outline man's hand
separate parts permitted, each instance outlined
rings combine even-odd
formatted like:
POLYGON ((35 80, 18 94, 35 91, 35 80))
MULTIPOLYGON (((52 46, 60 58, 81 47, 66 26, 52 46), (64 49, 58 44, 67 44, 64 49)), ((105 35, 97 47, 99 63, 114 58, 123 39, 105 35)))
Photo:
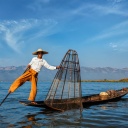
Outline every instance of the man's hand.
POLYGON ((31 65, 29 65, 28 64, 27 69, 30 69, 31 67, 31 65))
POLYGON ((56 66, 56 69, 60 69, 62 67, 60 66, 56 66))

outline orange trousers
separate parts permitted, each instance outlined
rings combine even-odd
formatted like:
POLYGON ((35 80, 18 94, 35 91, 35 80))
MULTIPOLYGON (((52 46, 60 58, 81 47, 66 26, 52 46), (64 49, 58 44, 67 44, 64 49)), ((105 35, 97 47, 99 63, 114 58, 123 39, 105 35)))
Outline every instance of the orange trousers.
POLYGON ((37 93, 37 82, 38 78, 37 77, 38 73, 32 69, 30 69, 27 71, 18 78, 13 82, 9 89, 9 90, 12 94, 16 89, 22 85, 27 81, 30 81, 31 83, 31 89, 30 94, 28 100, 33 101, 34 101, 37 93))

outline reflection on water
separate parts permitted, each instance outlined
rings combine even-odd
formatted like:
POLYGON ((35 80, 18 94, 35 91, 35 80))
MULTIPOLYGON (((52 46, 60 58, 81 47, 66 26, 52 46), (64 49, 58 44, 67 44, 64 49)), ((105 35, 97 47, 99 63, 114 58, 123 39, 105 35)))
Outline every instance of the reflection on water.
POLYGON ((101 108, 101 109, 105 110, 109 109, 108 110, 112 109, 121 108, 122 107, 123 108, 127 108, 128 107, 128 103, 126 102, 128 102, 128 98, 123 98, 121 99, 117 102, 109 102, 105 104, 99 105, 101 108))
MULTIPOLYGON (((117 102, 109 102, 109 103, 92 106, 83 109, 82 116, 79 111, 75 110, 72 110, 64 112, 54 112, 43 108, 39 108, 27 106, 24 106, 17 101, 22 100, 26 100, 29 94, 30 86, 30 84, 26 84, 15 92, 14 94, 10 95, 6 101, 0 108, 0 128, 30 128, 51 127, 62 127, 60 128, 67 127, 81 127, 89 127, 87 128, 93 127, 97 128, 101 127, 112 128, 124 128, 128 126, 128 95, 127 95, 117 102)), ((105 91, 111 89, 120 89, 124 87, 128 87, 127 83, 82 83, 82 91, 83 95, 86 95, 98 93, 102 91, 105 91)), ((38 91, 37 100, 44 100, 50 85, 50 83, 40 83, 38 86, 38 91)), ((8 86, 9 88, 9 83, 3 84, 4 83, 0 84, 0 88, 3 92, 0 92, 0 101, 3 99, 7 92, 8 86)))
POLYGON ((65 126, 71 126, 75 125, 76 126, 80 126, 81 121, 82 117, 83 116, 79 114, 81 113, 77 110, 73 110, 64 112, 57 112, 49 111, 45 109, 43 110, 42 111, 35 114, 30 114, 26 115, 24 119, 22 120, 24 121, 22 121, 18 123, 23 124, 23 122, 25 127, 36 126, 47 126, 51 127, 55 126, 53 127, 62 126, 60 127, 65 126), (27 119, 26 123, 24 120, 25 119, 27 119), (45 115, 45 116, 43 119, 42 116, 43 116, 45 115), (25 125, 26 124, 28 125, 25 125))

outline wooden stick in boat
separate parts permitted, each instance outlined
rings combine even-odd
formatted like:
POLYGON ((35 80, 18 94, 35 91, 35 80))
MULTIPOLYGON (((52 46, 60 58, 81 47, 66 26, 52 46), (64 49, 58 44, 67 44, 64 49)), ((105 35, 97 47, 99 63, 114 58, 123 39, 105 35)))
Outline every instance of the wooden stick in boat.
MULTIPOLYGON (((0 107, 3 103, 11 93, 10 91, 2 101, 0 104, 0 107)), ((26 69, 23 73, 24 74, 28 69, 29 71, 29 67, 27 68, 26 69)))

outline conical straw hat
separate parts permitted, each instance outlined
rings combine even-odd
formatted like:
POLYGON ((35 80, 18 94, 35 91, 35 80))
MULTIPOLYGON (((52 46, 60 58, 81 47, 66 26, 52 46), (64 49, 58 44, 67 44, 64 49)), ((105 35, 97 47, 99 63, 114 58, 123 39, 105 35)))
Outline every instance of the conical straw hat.
POLYGON ((36 55, 38 55, 38 52, 42 52, 44 54, 48 54, 48 52, 41 49, 41 48, 31 54, 36 55))

